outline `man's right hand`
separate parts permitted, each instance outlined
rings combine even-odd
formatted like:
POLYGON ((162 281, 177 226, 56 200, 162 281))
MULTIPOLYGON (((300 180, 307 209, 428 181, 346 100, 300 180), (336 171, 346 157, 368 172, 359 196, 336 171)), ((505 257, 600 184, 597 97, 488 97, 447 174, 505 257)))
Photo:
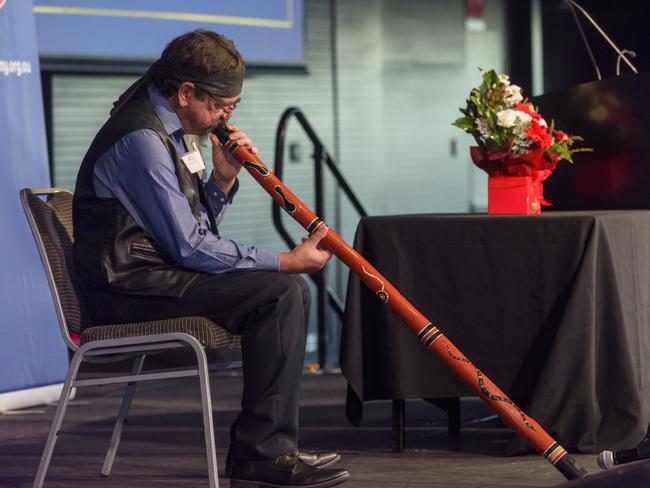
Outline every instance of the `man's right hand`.
POLYGON ((331 252, 322 247, 320 242, 327 234, 328 228, 323 225, 316 231, 289 252, 280 254, 280 264, 279 271, 286 273, 314 273, 322 269, 323 267, 332 256, 331 252))

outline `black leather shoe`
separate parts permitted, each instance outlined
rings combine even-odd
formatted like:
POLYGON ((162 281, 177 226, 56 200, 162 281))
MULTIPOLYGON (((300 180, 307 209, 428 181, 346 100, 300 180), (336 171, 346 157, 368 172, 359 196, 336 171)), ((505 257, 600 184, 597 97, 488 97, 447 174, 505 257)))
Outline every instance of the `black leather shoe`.
POLYGON ((301 461, 311 466, 319 469, 331 466, 338 462, 341 458, 340 454, 332 451, 324 452, 316 452, 299 450, 298 455, 301 461))
MULTIPOLYGON (((299 450, 298 453, 299 458, 305 463, 317 469, 328 467, 333 465, 341 459, 341 455, 339 453, 332 451, 328 451, 320 452, 299 450)), ((224 476, 229 478, 231 476, 232 466, 232 447, 228 451, 225 465, 224 476)))
POLYGON ((325 488, 335 486, 347 480, 350 476, 346 470, 340 469, 319 469, 309 465, 302 461, 297 454, 287 454, 271 460, 255 461, 245 461, 235 460, 232 467, 230 484, 231 488, 325 488))

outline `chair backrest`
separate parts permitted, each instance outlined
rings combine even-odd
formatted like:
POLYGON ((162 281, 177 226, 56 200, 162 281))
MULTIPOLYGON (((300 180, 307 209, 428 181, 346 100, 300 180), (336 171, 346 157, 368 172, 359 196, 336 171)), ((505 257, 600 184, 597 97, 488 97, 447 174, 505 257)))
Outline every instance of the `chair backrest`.
POLYGON ((52 188, 48 189, 23 189, 20 193, 21 201, 36 243, 43 265, 53 299, 62 335, 68 347, 75 351, 78 347, 78 336, 83 325, 90 324, 81 292, 73 271, 72 193, 66 189, 52 188), (41 199, 45 196, 46 200, 41 199))

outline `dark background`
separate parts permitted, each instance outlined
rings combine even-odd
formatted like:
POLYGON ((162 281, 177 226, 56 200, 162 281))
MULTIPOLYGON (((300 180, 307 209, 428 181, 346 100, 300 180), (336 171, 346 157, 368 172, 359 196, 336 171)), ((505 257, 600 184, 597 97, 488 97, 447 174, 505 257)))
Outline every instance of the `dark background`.
MULTIPOLYGON (((570 9, 563 0, 541 0, 543 37, 544 89, 546 93, 597 79, 596 75, 570 9)), ((631 60, 640 72, 650 72, 650 33, 648 27, 650 16, 650 3, 646 0, 580 0, 579 4, 585 9, 620 48, 635 51, 637 56, 631 60)), ((530 41, 531 27, 531 1, 508 0, 507 10, 508 20, 508 47, 511 78, 519 80, 526 93, 532 93, 531 45, 530 41)), ((617 54, 590 23, 578 12, 579 18, 603 78, 614 76, 617 54)), ((621 61, 621 73, 628 73, 630 68, 621 61)))

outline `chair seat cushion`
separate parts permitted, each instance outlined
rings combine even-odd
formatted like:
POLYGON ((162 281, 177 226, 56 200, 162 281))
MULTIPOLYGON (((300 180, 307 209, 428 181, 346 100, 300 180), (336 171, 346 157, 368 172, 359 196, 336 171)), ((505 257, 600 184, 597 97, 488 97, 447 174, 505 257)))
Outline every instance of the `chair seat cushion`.
POLYGON ((183 332, 193 336, 204 346, 209 349, 224 348, 240 348, 240 337, 227 331, 212 321, 204 317, 192 316, 183 317, 152 321, 134 323, 112 324, 88 327, 83 330, 81 336, 81 345, 91 341, 123 338, 157 334, 183 332))

